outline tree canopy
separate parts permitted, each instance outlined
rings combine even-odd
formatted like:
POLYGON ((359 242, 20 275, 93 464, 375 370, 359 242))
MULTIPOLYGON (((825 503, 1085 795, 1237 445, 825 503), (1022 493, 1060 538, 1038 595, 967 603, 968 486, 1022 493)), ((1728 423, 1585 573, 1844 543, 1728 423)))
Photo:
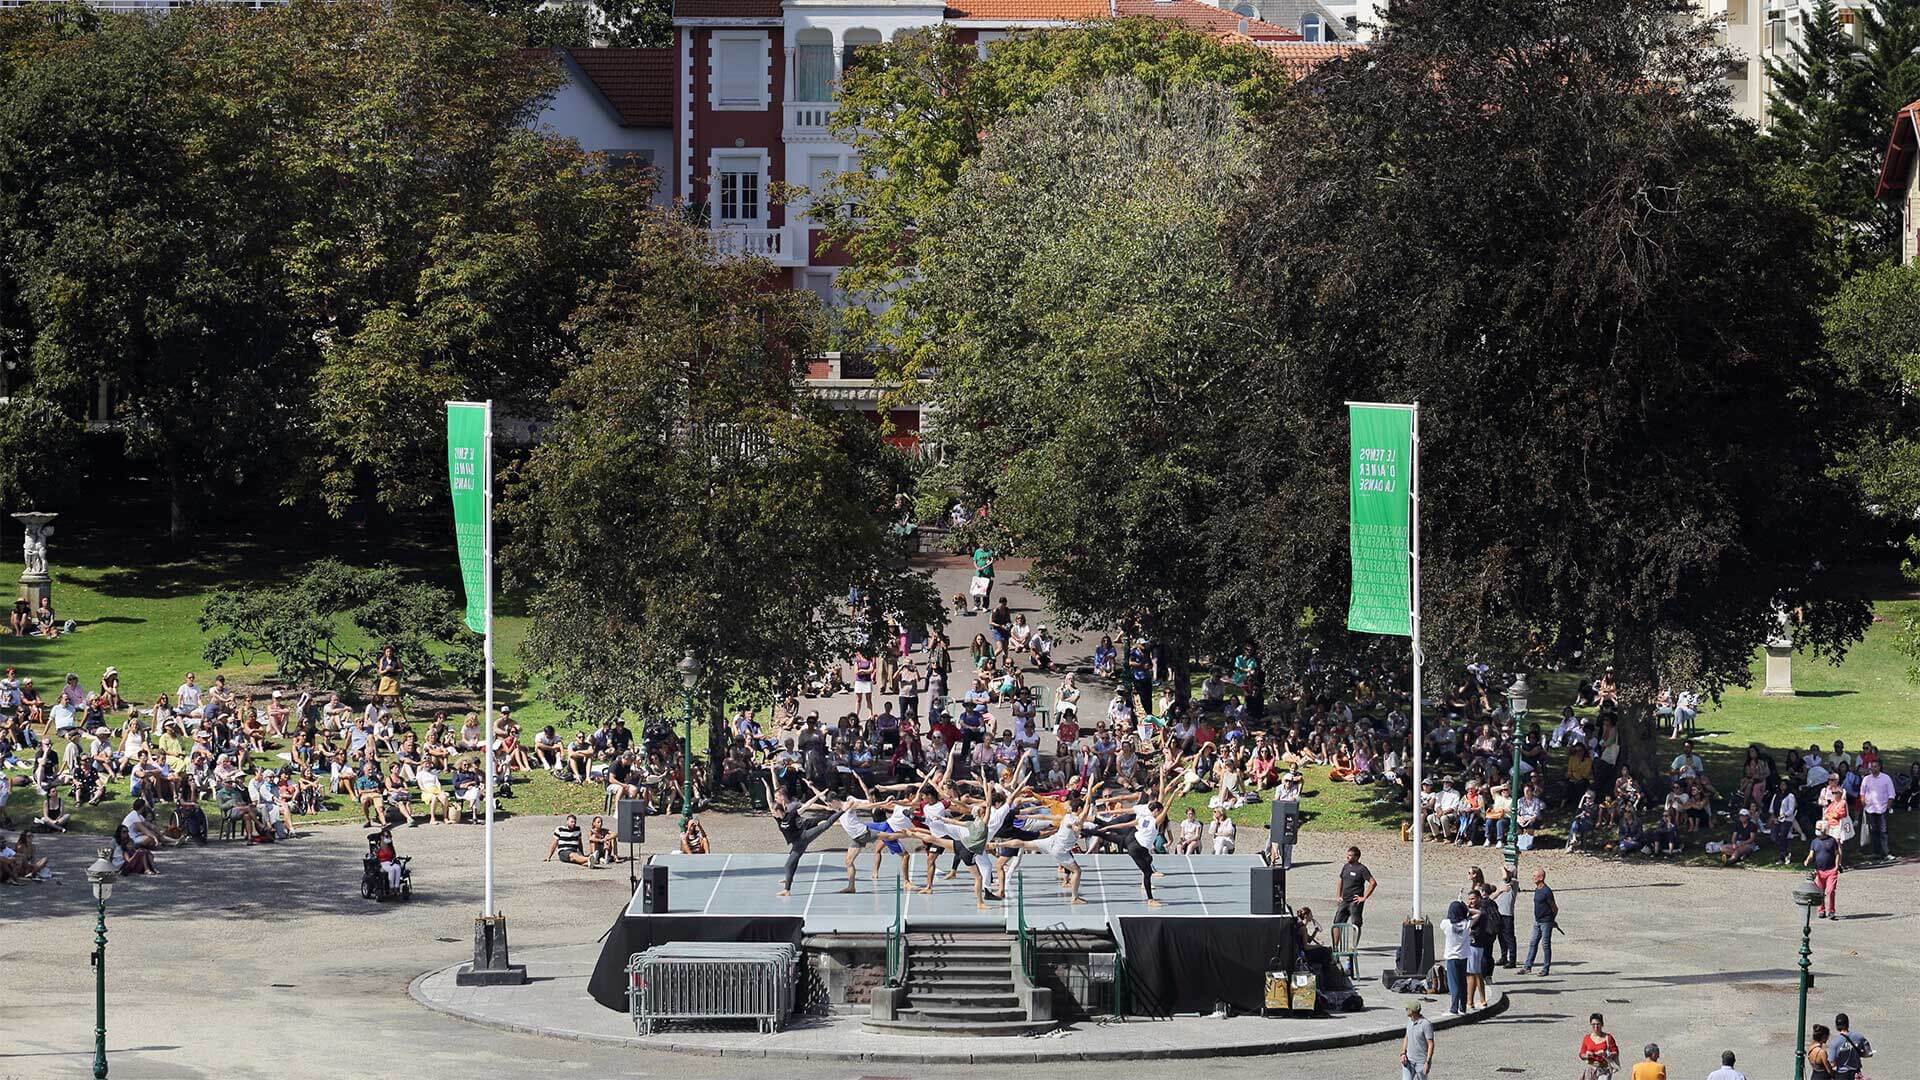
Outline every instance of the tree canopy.
POLYGON ((907 332, 939 354, 939 367, 929 391, 940 408, 928 438, 940 444, 949 463, 923 483, 922 502, 936 508, 952 493, 993 503, 993 528, 1035 562, 1027 578, 1064 622, 1088 629, 1138 622, 1190 650, 1208 625, 1211 553, 1205 521, 1239 501, 1227 466, 1243 428, 1253 356, 1274 347, 1266 325, 1235 285, 1224 230, 1242 191, 1254 181, 1255 136, 1227 90, 1202 84, 1155 93, 1136 78, 1124 77, 1062 87, 988 129, 978 156, 963 167, 951 194, 923 222, 918 275, 897 293, 907 332))
POLYGON ((904 460, 890 460, 871 425, 856 415, 835 414, 798 388, 796 374, 813 348, 819 323, 810 293, 766 290, 760 264, 712 259, 700 232, 657 220, 640 233, 621 267, 571 325, 584 351, 555 392, 556 420, 511 481, 503 513, 514 537, 505 557, 513 582, 534 588, 526 656, 556 698, 605 714, 677 699, 673 668, 687 652, 701 661, 712 700, 733 690, 760 702, 801 681, 810 664, 879 640, 889 613, 908 625, 925 624, 937 602, 927 578, 907 568, 907 552, 884 514, 904 480, 904 460), (870 599, 868 618, 850 618, 844 598, 856 586, 870 599))
MULTIPOLYGON (((1265 452, 1245 482, 1273 507, 1249 513, 1251 551, 1290 552, 1302 527, 1343 536, 1325 489, 1345 463, 1343 399, 1420 401, 1426 644, 1429 661, 1460 661, 1478 653, 1500 664, 1607 654, 1621 670, 1624 700, 1649 701, 1656 685, 1743 685, 1777 602, 1799 613, 1801 644, 1833 656, 1864 631, 1869 611, 1819 570, 1857 504, 1826 469, 1848 396, 1817 356, 1818 221, 1725 109, 1717 77, 1726 59, 1682 4, 1658 0, 1469 3, 1403 0, 1364 62, 1331 62, 1302 83, 1298 108, 1282 110, 1241 235, 1245 275, 1289 347, 1261 369, 1284 412, 1269 422, 1298 459, 1265 452)), ((1320 623, 1343 611, 1344 560, 1252 559, 1259 627, 1283 647, 1304 612, 1320 623)), ((1636 770, 1647 771, 1650 737, 1643 722, 1624 733, 1636 770)))
POLYGON ((516 48, 513 25, 455 0, 398 0, 390 5, 301 3, 259 12, 195 6, 161 19, 65 12, 11 14, 0 21, 0 317, 30 342, 29 392, 79 415, 102 380, 111 387, 131 452, 157 461, 171 489, 176 533, 203 499, 245 482, 332 510, 415 506, 438 497, 436 411, 445 397, 492 397, 519 415, 536 417, 576 349, 565 324, 627 246, 647 196, 623 170, 601 170, 574 144, 527 129, 526 122, 564 79, 557 63, 516 48))
MULTIPOLYGON (((951 193, 964 165, 980 152, 983 136, 998 120, 1033 108, 1057 88, 1079 86, 1111 76, 1129 75, 1154 92, 1205 86, 1226 88, 1249 116, 1265 116, 1279 98, 1286 77, 1270 56, 1250 43, 1226 42, 1159 18, 1100 19, 1074 29, 1014 34, 991 44, 984 57, 945 25, 900 34, 847 65, 833 119, 834 131, 858 150, 859 167, 841 177, 829 204, 859 206, 859 214, 828 219, 828 233, 848 251, 853 265, 840 274, 839 287, 860 296, 882 297, 910 275, 918 229, 951 193)), ((922 358, 891 341, 890 360, 910 371, 922 358)), ((871 329, 855 310, 849 330, 857 341, 871 329)))

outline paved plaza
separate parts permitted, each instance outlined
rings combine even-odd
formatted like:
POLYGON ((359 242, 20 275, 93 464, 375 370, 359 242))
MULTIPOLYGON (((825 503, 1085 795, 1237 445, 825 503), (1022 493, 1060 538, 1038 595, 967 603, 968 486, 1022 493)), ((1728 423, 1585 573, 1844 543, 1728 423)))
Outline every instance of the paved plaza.
MULTIPOLYGON (((479 896, 479 828, 436 826, 401 832, 399 844, 414 860, 417 898, 409 905, 374 905, 357 894, 362 837, 356 828, 323 828, 292 842, 263 848, 221 844, 161 859, 164 876, 121 882, 110 910, 109 1038, 115 1078, 250 1078, 408 1076, 581 1077, 765 1075, 760 1060, 680 1055, 505 1031, 430 1011, 408 995, 410 983, 466 957, 479 896)), ((1551 978, 1505 976, 1496 984, 1512 1002, 1504 1015, 1440 1034, 1441 1076, 1572 1076, 1574 1047, 1590 1011, 1603 1010, 1624 1048, 1660 1041, 1675 1078, 1704 1076, 1730 1047, 1751 1079, 1791 1075, 1798 912, 1788 900, 1793 875, 1769 870, 1712 870, 1528 852, 1522 868, 1544 867, 1560 895, 1565 925, 1551 978)), ((0 1077, 83 1077, 91 1063, 93 984, 88 963, 94 912, 79 870, 91 857, 91 840, 75 836, 45 840, 63 876, 57 884, 0 890, 0 932, 7 940, 3 995, 15 1008, 0 1048, 0 1077)), ((1815 1019, 1846 1010, 1880 1050, 1876 1074, 1898 1077, 1920 1054, 1920 1036, 1908 1019, 1920 997, 1912 905, 1920 866, 1903 864, 1846 875, 1840 922, 1815 922, 1815 1019)), ((499 894, 517 949, 541 971, 549 950, 591 945, 627 902, 626 873, 541 863, 550 821, 519 818, 499 826, 499 894)), ((1289 884, 1292 903, 1330 909, 1338 850, 1356 840, 1381 881, 1363 948, 1368 972, 1389 961, 1388 932, 1408 905, 1408 848, 1383 835, 1309 835, 1289 884)), ((1285 1056, 1213 1059, 1204 1066, 1214 1076, 1358 1078, 1397 1075, 1393 1042, 1285 1056)), ((1429 849, 1426 901, 1430 911, 1454 897, 1470 863, 1493 866, 1494 851, 1429 849)), ((718 851, 770 849, 775 833, 767 818, 712 818, 718 851)), ((800 1060, 779 1065, 797 1078, 877 1075, 871 1066, 800 1060)), ((887 1064, 886 1076, 958 1076, 961 1065, 887 1064)), ((965 1065, 969 1078, 1033 1075, 1015 1062, 965 1065)), ((1114 1065, 1049 1063, 1047 1075, 1096 1077, 1114 1065)), ((580 1021, 619 1031, 620 1016, 603 1010, 580 1021)), ((1189 1021, 1235 1033, 1257 1021, 1189 1021)))

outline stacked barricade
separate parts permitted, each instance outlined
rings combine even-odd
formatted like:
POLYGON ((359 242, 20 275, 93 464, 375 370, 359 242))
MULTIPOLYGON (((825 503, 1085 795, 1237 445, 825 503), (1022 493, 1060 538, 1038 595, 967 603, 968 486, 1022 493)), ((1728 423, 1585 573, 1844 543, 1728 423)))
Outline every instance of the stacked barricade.
POLYGON ((639 1035, 650 1036, 658 1024, 672 1020, 754 1020, 763 1034, 777 1031, 792 1010, 800 960, 799 949, 791 943, 678 942, 655 946, 631 957, 628 967, 630 1011, 639 1035))

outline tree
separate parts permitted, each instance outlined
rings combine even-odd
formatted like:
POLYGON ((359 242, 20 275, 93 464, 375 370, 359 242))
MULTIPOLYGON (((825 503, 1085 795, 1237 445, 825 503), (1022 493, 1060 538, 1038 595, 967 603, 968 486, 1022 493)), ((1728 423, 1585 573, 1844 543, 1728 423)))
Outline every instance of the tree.
POLYGON ((0 513, 16 509, 52 506, 61 492, 71 490, 76 480, 76 461, 83 429, 67 411, 54 402, 34 396, 18 394, 0 399, 0 513))
POLYGON ((906 550, 883 515, 897 488, 876 432, 858 417, 831 413, 797 385, 798 367, 815 347, 816 315, 810 293, 767 289, 764 263, 712 259, 703 232, 655 219, 574 323, 584 355, 554 394, 555 422, 510 481, 504 512, 511 541, 504 558, 512 581, 532 588, 531 625, 524 647, 530 670, 546 679, 551 696, 601 715, 668 706, 680 698, 675 666, 688 652, 701 661, 716 746, 725 733, 717 713, 730 693, 758 704, 800 684, 811 666, 882 638, 881 617, 894 613, 906 625, 925 624, 938 604, 926 576, 908 570, 906 550), (843 600, 850 586, 871 597, 870 618, 850 619, 843 600))
POLYGON ((1816 0, 1799 40, 1792 40, 1786 60, 1768 59, 1768 76, 1773 86, 1768 105, 1771 122, 1769 137, 1796 166, 1818 209, 1830 225, 1837 265, 1848 268, 1883 259, 1888 250, 1887 215, 1874 199, 1872 179, 1884 139, 1885 116, 1875 115, 1867 71, 1850 29, 1842 24, 1834 0, 1816 0))
POLYGON ((1275 345, 1234 281, 1223 229, 1254 174, 1254 135, 1226 89, 1205 84, 1155 91, 1128 77, 1060 87, 1039 102, 1004 117, 985 133, 979 154, 963 166, 951 194, 925 218, 918 241, 919 274, 896 294, 904 329, 941 359, 928 392, 938 421, 926 436, 946 449, 947 464, 923 483, 923 502, 938 504, 953 490, 992 504, 993 529, 1034 562, 1027 579, 1064 623, 1087 629, 1134 622, 1169 644, 1178 671, 1213 626, 1208 601, 1214 566, 1205 522, 1236 500, 1226 465, 1239 438, 1251 358, 1275 345))
MULTIPOLYGON (((860 214, 827 219, 827 232, 849 252, 852 265, 839 276, 838 287, 860 296, 881 297, 911 275, 917 229, 952 190, 965 163, 979 152, 982 136, 998 119, 1026 111, 1058 87, 1082 85, 1112 75, 1129 75, 1155 90, 1209 86, 1226 86, 1249 116, 1266 116, 1284 84, 1284 75, 1268 54, 1251 44, 1225 42, 1161 19, 1129 18, 1097 21, 1072 29, 1017 34, 993 44, 985 59, 945 25, 904 33, 847 64, 833 119, 834 131, 858 150, 859 168, 841 177, 829 204, 859 206, 860 214)), ((854 309, 847 332, 855 339, 897 347, 889 325, 872 326, 854 309)), ((892 357, 901 374, 915 371, 923 357, 901 351, 892 357)))
POLYGON ((483 678, 479 638, 464 626, 460 608, 446 589, 409 580, 404 571, 390 565, 359 569, 330 559, 311 564, 290 584, 283 587, 222 589, 207 600, 198 624, 209 636, 202 652, 207 663, 218 665, 235 658, 248 665, 259 655, 273 658, 282 681, 346 691, 373 673, 383 647, 392 645, 403 670, 411 679, 432 683, 447 679, 471 687, 483 678))
POLYGON ((0 317, 31 344, 31 392, 77 415, 100 381, 112 386, 131 453, 157 459, 170 491, 174 534, 185 533, 193 507, 229 488, 255 482, 287 500, 319 500, 335 513, 372 506, 415 507, 438 497, 436 412, 445 397, 491 397, 516 415, 534 418, 576 352, 565 322, 625 250, 647 194, 623 171, 602 169, 577 146, 526 127, 564 77, 555 60, 517 48, 514 25, 456 0, 395 0, 394 4, 297 4, 256 12, 196 7, 158 18, 36 13, 0 19, 0 317))
POLYGON ((1441 671, 1477 655, 1509 671, 1523 663, 1609 655, 1623 684, 1625 763, 1650 778, 1655 735, 1648 712, 1655 687, 1744 684, 1777 602, 1798 613, 1800 646, 1834 658, 1865 631, 1870 609, 1819 569, 1858 517, 1852 489, 1828 472, 1851 416, 1832 367, 1817 362, 1818 220, 1725 109, 1718 77, 1726 59, 1682 4, 1660 0, 1400 0, 1364 63, 1337 61, 1315 70, 1277 122, 1258 192, 1241 221, 1246 279, 1291 350, 1262 364, 1272 445, 1250 453, 1239 484, 1261 500, 1246 511, 1248 560, 1235 595, 1259 601, 1249 617, 1281 649, 1293 639, 1336 641, 1344 600, 1344 399, 1421 402, 1423 601, 1428 669, 1441 671), (1304 533, 1325 538, 1312 558, 1292 560, 1304 533))

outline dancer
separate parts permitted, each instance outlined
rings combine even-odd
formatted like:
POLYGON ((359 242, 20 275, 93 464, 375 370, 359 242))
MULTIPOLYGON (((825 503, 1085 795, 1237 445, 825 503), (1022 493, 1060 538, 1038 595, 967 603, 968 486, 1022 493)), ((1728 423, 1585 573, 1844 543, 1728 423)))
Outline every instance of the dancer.
POLYGON ((821 802, 817 798, 796 804, 778 787, 763 779, 762 784, 767 793, 769 804, 777 813, 776 824, 782 837, 789 845, 782 886, 778 895, 782 897, 789 896, 798 866, 808 847, 833 826, 838 817, 831 813, 810 822, 804 816, 807 810, 821 802))
POLYGON ((1136 804, 1131 821, 1123 819, 1099 830, 1101 834, 1118 843, 1140 871, 1147 904, 1152 910, 1164 906, 1153 894, 1153 879, 1160 874, 1154 869, 1153 852, 1160 838, 1160 829, 1166 818, 1165 804, 1158 797, 1136 804))
MULTIPOLYGON (((863 814, 882 805, 869 798, 857 798, 849 796, 838 807, 838 822, 849 838, 845 858, 846 886, 838 892, 845 894, 856 894, 856 877, 858 856, 865 847, 880 838, 883 832, 890 832, 863 814)), ((816 787, 812 787, 816 796, 824 802, 828 797, 816 787)))
POLYGON ((1080 819, 1073 809, 1069 807, 1053 832, 1036 840, 1009 839, 1001 842, 999 847, 1016 851, 1031 850, 1045 853, 1053 857, 1062 875, 1061 883, 1072 904, 1086 904, 1080 893, 1082 869, 1075 856, 1080 839, 1079 827, 1080 819))

